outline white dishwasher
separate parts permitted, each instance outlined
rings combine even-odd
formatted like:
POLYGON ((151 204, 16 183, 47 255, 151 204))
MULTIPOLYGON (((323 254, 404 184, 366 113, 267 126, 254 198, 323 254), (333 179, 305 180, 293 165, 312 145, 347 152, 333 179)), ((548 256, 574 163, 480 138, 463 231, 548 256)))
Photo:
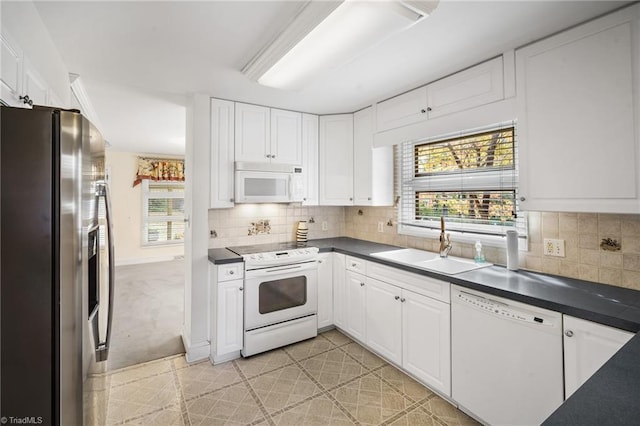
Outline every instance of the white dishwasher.
POLYGON ((526 425, 540 425, 563 401, 562 315, 558 313, 453 285, 451 289, 452 377, 452 397, 461 408, 486 424, 515 426, 526 425))

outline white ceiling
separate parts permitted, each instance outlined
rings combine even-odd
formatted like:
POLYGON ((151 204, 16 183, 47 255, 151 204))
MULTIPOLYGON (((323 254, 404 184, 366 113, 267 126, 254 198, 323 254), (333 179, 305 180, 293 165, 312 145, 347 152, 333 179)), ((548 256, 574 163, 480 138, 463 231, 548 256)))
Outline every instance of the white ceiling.
POLYGON ((102 131, 115 149, 151 153, 184 153, 185 105, 187 94, 197 92, 217 97, 319 114, 351 112, 451 73, 617 8, 629 2, 601 1, 442 1, 429 18, 367 50, 339 69, 332 70, 300 91, 285 91, 261 86, 247 79, 240 70, 267 41, 274 37, 300 8, 300 1, 161 1, 114 2, 110 1, 36 2, 37 8, 69 70, 81 76, 103 127, 102 131))

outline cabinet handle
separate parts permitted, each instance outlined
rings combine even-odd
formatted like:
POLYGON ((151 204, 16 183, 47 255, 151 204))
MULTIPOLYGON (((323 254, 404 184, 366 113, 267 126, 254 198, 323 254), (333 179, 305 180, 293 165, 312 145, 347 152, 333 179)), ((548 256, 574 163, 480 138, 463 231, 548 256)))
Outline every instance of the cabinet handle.
POLYGON ((276 158, 276 155, 271 155, 271 158, 274 159, 276 158))
POLYGON ((234 273, 234 270, 230 270, 229 273, 230 275, 234 275, 235 271, 234 273))
POLYGON ((566 336, 569 337, 573 337, 574 333, 572 330, 567 330, 565 333, 566 336))
POLYGON ((243 287, 239 287, 239 291, 243 291, 243 287))
POLYGON ((373 198, 369 197, 367 199, 368 201, 372 201, 370 200, 373 198))
POLYGON ((399 300, 400 298, 400 297, 396 295, 395 298, 395 300, 399 300))
POLYGON ((401 298, 400 300, 403 304, 406 300, 405 298, 401 298))
POLYGON ((33 102, 28 95, 24 95, 26 96, 19 96, 19 99, 23 101, 24 104, 29 104, 27 105, 33 106, 33 102))
POLYGON ((353 198, 351 197, 348 199, 351 201, 353 201, 353 198))
POLYGON ((430 107, 425 108, 427 109, 421 109, 420 112, 424 114, 424 113, 432 111, 432 108, 430 107))
POLYGON ((363 286, 366 284, 363 282, 361 282, 360 285, 363 286))
POLYGON ((230 198, 229 200, 230 202, 234 202, 234 198, 230 198))
POLYGON ((526 199, 523 195, 519 200, 523 202, 526 200, 526 199))
POLYGON ((271 156, 272 155, 268 154, 264 157, 269 158, 271 158, 271 156))
POLYGON ((323 263, 323 260, 318 260, 318 263, 323 263))

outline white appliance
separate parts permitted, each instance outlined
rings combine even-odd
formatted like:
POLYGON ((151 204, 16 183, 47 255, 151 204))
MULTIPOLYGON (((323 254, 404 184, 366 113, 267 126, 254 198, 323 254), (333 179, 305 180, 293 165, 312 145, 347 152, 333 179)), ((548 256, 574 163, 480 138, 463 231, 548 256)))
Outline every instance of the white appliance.
POLYGON ((563 402, 562 329, 562 317, 559 313, 496 297, 453 285, 451 290, 452 328, 452 396, 462 409, 487 424, 516 426, 539 425, 563 402))
POLYGON ((260 163, 248 162, 235 162, 235 203, 265 203, 298 202, 303 201, 304 193, 303 170, 302 166, 286 164, 260 163))
POLYGON ((257 252, 258 247, 250 246, 229 249, 243 256, 245 264, 244 299, 244 345, 241 353, 245 357, 317 336, 317 272, 318 248, 313 247, 297 248, 295 243, 284 243, 270 246, 273 251, 257 252))

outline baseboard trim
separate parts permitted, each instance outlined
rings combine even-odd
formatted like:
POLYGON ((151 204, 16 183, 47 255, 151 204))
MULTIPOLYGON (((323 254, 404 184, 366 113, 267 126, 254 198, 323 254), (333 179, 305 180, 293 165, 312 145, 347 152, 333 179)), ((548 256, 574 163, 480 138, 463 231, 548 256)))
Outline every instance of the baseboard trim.
POLYGON ((187 363, 190 363, 206 359, 210 356, 210 344, 208 341, 202 342, 196 345, 191 345, 187 338, 183 334, 181 335, 186 354, 185 354, 187 363))
POLYGON ((169 255, 165 256, 161 256, 138 258, 134 258, 116 259, 115 266, 122 266, 140 264, 161 262, 170 261, 176 260, 176 258, 184 258, 180 255, 169 255))

